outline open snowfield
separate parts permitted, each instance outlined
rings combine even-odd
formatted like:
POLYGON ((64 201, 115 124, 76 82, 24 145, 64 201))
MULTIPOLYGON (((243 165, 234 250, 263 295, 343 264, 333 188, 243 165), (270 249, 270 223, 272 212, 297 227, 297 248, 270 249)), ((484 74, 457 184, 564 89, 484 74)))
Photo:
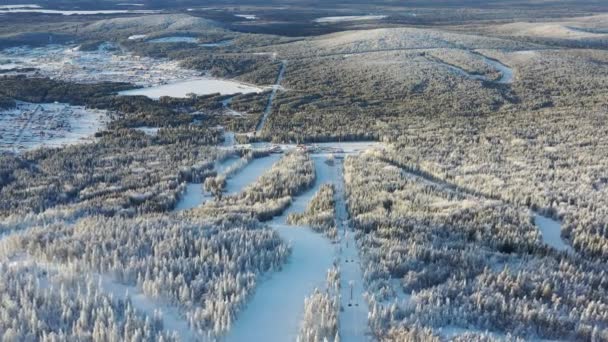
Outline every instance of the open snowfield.
POLYGON ((168 37, 165 37, 153 39, 148 41, 150 43, 197 43, 198 41, 199 40, 195 37, 185 36, 172 36, 168 37))
POLYGON ((90 141, 96 132, 104 128, 109 119, 105 111, 89 109, 81 106, 71 106, 66 104, 56 103, 39 104, 19 102, 16 108, 0 111, 0 150, 11 151, 27 150, 39 147, 55 147, 90 141))
POLYGON ((158 99, 163 96, 168 96, 180 98, 186 98, 188 94, 205 95, 218 93, 224 95, 228 95, 240 93, 246 94, 249 93, 258 93, 264 90, 258 87, 235 81, 212 78, 207 78, 183 81, 144 88, 129 90, 120 92, 121 95, 129 96, 140 95, 146 96, 152 99, 158 99))
POLYGON ((561 236, 561 223, 555 220, 538 214, 534 214, 534 222, 541 232, 543 242, 552 247, 560 251, 574 252, 571 246, 565 243, 561 236))

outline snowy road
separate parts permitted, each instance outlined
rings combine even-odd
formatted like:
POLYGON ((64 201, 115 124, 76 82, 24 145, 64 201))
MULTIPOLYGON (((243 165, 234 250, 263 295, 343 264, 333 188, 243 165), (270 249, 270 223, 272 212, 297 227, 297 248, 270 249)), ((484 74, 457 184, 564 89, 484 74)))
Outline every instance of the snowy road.
POLYGON ((272 110, 273 101, 276 96, 278 90, 279 90, 282 79, 283 80, 287 62, 286 60, 281 60, 281 67, 275 84, 272 88, 271 94, 269 96, 267 104, 262 117, 256 128, 256 132, 260 132, 263 129, 267 119, 272 110))

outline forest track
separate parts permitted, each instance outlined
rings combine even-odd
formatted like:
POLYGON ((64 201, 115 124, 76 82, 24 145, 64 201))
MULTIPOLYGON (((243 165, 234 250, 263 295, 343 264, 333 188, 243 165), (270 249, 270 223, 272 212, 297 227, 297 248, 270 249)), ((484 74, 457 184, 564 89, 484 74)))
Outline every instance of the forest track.
POLYGON ((276 80, 275 85, 272 86, 272 90, 269 96, 268 101, 266 106, 262 117, 255 130, 256 134, 260 132, 264 127, 268 117, 272 111, 273 102, 280 87, 280 85, 284 77, 285 72, 287 64, 287 60, 281 60, 281 67, 277 76, 276 80))

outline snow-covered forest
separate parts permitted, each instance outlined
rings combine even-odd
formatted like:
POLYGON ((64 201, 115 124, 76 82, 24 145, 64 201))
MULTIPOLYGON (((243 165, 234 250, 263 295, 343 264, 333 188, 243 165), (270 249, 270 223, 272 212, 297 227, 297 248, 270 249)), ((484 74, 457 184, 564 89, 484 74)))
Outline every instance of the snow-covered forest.
POLYGON ((586 259, 578 255, 557 251, 543 244, 530 212, 527 207, 466 192, 415 174, 386 160, 385 151, 346 158, 345 171, 349 210, 353 224, 358 230, 358 241, 363 255, 365 274, 371 302, 370 325, 381 339, 445 338, 452 329, 470 334, 464 340, 479 339, 488 331, 492 336, 509 336, 527 339, 543 338, 547 339, 602 340, 608 338, 608 330, 602 327, 606 324, 606 265, 602 262, 586 259))

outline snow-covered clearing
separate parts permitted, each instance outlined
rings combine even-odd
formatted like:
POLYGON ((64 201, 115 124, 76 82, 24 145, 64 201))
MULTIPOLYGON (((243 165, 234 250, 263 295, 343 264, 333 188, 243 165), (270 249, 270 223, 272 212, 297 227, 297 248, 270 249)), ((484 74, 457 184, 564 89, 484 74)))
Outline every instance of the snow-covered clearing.
POLYGON ((203 184, 199 183, 188 183, 184 193, 173 210, 177 211, 186 210, 194 208, 199 206, 208 200, 213 199, 213 195, 203 190, 203 184))
POLYGON ((361 16, 337 16, 323 17, 315 19, 314 22, 319 23, 332 23, 352 21, 380 20, 384 19, 388 16, 384 15, 365 15, 361 16))
POLYGON ((266 157, 256 158, 236 174, 227 180, 226 187, 226 193, 229 195, 233 195, 238 193, 244 189, 248 185, 252 183, 256 180, 276 162, 280 159, 281 155, 279 154, 272 154, 266 157))
POLYGON ((248 93, 258 93, 263 91, 263 89, 255 86, 235 81, 212 78, 205 77, 200 79, 190 80, 144 88, 128 90, 118 93, 125 96, 142 95, 152 99, 158 99, 163 96, 167 96, 179 98, 186 98, 190 94, 205 95, 218 93, 222 95, 227 95, 239 93, 247 94, 248 93))
POLYGON ((9 150, 16 151, 33 149, 39 147, 55 147, 84 142, 92 140, 95 133, 104 128, 109 119, 106 111, 89 109, 81 106, 72 106, 60 103, 50 103, 38 104, 22 102, 18 102, 16 108, 0 111, 0 150, 9 150))
POLYGON ((564 242, 564 241, 561 237, 561 223, 553 219, 534 213, 534 222, 541 232, 542 238, 544 243, 560 251, 574 252, 573 251, 572 247, 564 242))
POLYGON ((132 35, 128 37, 128 40, 138 40, 147 38, 147 35, 145 34, 140 34, 136 35, 132 35))
MULTIPOLYGON (((173 210, 176 211, 188 210, 199 206, 209 200, 213 200, 213 195, 210 193, 204 190, 202 183, 188 183, 184 192, 173 210)), ((221 162, 218 162, 216 166, 216 170, 218 174, 223 173, 240 160, 239 158, 229 158, 221 162)))
POLYGON ((165 37, 153 39, 148 41, 148 43, 197 43, 199 38, 187 36, 171 36, 169 37, 165 37))

